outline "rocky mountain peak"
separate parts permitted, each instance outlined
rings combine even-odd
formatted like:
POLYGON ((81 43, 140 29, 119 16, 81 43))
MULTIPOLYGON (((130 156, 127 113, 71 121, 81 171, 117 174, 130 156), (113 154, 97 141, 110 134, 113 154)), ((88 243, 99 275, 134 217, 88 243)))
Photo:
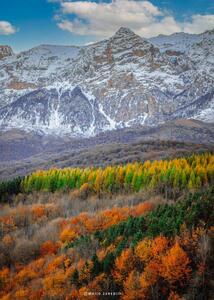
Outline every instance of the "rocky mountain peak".
POLYGON ((120 27, 116 32, 109 40, 109 41, 117 44, 118 43, 122 43, 120 42, 126 41, 128 43, 134 43, 138 42, 143 43, 141 42, 147 43, 149 42, 145 39, 141 37, 128 28, 124 27, 120 27))
POLYGON ((120 27, 113 36, 113 38, 120 37, 127 37, 136 36, 136 35, 133 31, 128 28, 124 27, 120 27))
POLYGON ((134 33, 133 31, 129 29, 124 27, 120 27, 118 31, 108 40, 108 49, 111 49, 113 54, 122 53, 126 50, 126 55, 134 55, 134 57, 136 53, 142 52, 140 56, 145 54, 144 50, 149 50, 151 46, 151 43, 147 40, 134 33))
POLYGON ((10 46, 6 45, 0 45, 0 60, 6 57, 11 56, 14 54, 12 48, 10 46))

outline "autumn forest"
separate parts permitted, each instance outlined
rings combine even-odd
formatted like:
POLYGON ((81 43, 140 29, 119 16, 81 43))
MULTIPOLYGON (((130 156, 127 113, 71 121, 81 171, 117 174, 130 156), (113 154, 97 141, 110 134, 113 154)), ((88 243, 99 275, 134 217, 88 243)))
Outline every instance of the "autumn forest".
POLYGON ((214 153, 203 152, 189 156, 184 156, 173 159, 138 162, 102 167, 72 168, 40 170, 21 178, 15 178, 9 181, 0 182, 0 300, 70 300, 95 299, 150 300, 213 299, 214 291, 214 166, 214 153))

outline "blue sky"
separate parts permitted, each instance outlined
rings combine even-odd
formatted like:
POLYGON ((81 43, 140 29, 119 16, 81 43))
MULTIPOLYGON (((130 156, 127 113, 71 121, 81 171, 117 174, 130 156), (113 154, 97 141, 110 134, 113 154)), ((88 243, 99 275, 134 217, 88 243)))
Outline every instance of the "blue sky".
POLYGON ((10 44, 16 52, 27 49, 40 44, 62 44, 69 45, 73 44, 80 45, 110 37, 120 26, 126 26, 142 36, 148 37, 160 34, 168 34, 179 31, 185 31, 191 33, 199 33, 208 29, 214 28, 214 0, 156 0, 146 1, 132 0, 96 1, 40 0, 0 0, 0 44, 10 44))

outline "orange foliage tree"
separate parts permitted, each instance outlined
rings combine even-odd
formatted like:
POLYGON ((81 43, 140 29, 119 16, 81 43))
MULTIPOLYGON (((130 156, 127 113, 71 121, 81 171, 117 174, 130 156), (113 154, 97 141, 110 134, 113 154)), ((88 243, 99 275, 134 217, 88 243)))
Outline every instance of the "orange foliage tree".
POLYGON ((124 300, 141 300, 145 299, 146 296, 142 288, 140 281, 140 274, 135 269, 130 272, 123 285, 124 292, 122 298, 124 300))
POLYGON ((172 287, 173 286, 177 283, 183 285, 188 278, 190 274, 191 270, 190 266, 190 260, 187 255, 186 253, 181 247, 177 241, 175 243, 168 252, 162 259, 162 269, 161 273, 162 277, 166 279, 169 283, 172 287))
POLYGON ((56 254, 59 248, 59 245, 55 243, 53 243, 53 242, 49 240, 45 242, 41 245, 40 250, 41 257, 42 256, 44 256, 49 254, 50 255, 56 254))
POLYGON ((135 257, 133 252, 131 248, 123 250, 120 256, 116 258, 115 263, 115 268, 113 271, 113 276, 116 282, 117 282, 120 284, 127 278, 129 273, 134 269, 135 261, 135 257))

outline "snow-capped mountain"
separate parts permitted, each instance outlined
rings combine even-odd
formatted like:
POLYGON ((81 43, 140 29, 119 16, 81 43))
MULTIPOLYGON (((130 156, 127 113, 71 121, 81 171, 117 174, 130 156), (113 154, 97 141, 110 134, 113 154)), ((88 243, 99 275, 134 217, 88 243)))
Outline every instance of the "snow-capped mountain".
POLYGON ((214 31, 208 31, 199 35, 191 35, 184 33, 178 33, 168 36, 160 36, 147 40, 137 35, 127 28, 121 28, 109 39, 83 47, 43 45, 18 54, 12 54, 0 60, 0 125, 2 129, 15 128, 21 128, 27 130, 37 130, 49 133, 69 133, 75 136, 90 136, 102 131, 141 124, 150 126, 179 118, 192 118, 212 122, 214 117, 214 31))

